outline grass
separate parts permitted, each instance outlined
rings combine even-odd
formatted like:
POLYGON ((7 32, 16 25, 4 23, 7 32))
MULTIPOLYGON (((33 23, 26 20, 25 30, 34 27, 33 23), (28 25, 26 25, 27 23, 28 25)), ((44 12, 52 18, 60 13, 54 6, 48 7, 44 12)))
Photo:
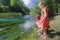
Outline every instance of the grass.
POLYGON ((34 30, 33 29, 32 33, 28 32, 18 29, 18 26, 13 26, 9 29, 5 30, 1 32, 0 31, 0 36, 2 34, 4 36, 0 37, 4 40, 36 40, 37 38, 37 29, 35 27, 34 30), (36 30, 35 31, 35 29, 36 29, 36 30))
POLYGON ((37 35, 38 37, 37 30, 35 27, 31 33, 28 33, 30 32, 25 33, 20 36, 20 40, 37 40, 37 35))
POLYGON ((14 13, 8 12, 10 13, 0 13, 0 18, 17 18, 23 15, 20 13, 14 13))

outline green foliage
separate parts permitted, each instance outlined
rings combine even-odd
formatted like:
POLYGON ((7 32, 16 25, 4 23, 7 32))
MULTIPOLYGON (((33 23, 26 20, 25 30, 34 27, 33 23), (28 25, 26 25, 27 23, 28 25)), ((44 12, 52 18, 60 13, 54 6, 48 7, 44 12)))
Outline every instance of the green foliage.
POLYGON ((22 14, 20 13, 16 13, 11 12, 7 13, 0 13, 0 18, 18 18, 22 16, 22 14))
MULTIPOLYGON (((1 38, 4 40, 37 40, 38 36, 37 38, 38 34, 37 36, 37 30, 33 30, 33 32, 31 33, 21 30, 19 30, 17 25, 13 26, 12 26, 8 29, 7 27, 2 33, 2 34, 1 33, 0 31, 1 36, 2 35, 3 35, 1 38), (6 29, 7 29, 7 30, 6 31, 6 29)), ((35 27, 34 29, 36 29, 35 27)))
POLYGON ((58 5, 58 13, 60 13, 60 2, 58 5))
POLYGON ((10 0, 10 5, 13 7, 16 3, 18 0, 10 0))
POLYGON ((32 9, 31 10, 30 14, 36 16, 36 15, 40 16, 41 12, 41 11, 38 5, 32 9))
POLYGON ((33 33, 26 32, 28 33, 23 33, 22 36, 21 35, 19 40, 37 40, 38 39, 37 35, 38 37, 37 28, 34 28, 32 32, 33 33))
POLYGON ((26 7, 24 3, 22 1, 18 1, 17 4, 19 5, 15 5, 17 6, 20 5, 19 6, 23 11, 24 12, 26 13, 24 14, 29 14, 30 10, 30 9, 26 7))
POLYGON ((0 3, 0 14, 2 12, 6 13, 7 12, 20 12, 22 15, 29 14, 29 10, 30 11, 24 4, 21 0, 1 0, 0 3))

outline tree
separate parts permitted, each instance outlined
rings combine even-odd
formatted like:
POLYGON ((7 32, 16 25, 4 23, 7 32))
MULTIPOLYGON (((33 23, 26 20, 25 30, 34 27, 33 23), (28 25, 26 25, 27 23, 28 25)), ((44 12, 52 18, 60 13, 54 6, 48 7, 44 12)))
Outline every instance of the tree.
POLYGON ((13 7, 16 3, 18 0, 10 0, 10 5, 13 7))
POLYGON ((57 4, 58 9, 58 13, 60 13, 60 0, 55 0, 57 4))
POLYGON ((30 14, 36 16, 40 16, 41 12, 41 11, 38 5, 32 9, 31 10, 30 14))
POLYGON ((0 10, 1 8, 0 12, 19 12, 23 14, 21 15, 29 14, 29 10, 30 11, 24 4, 21 0, 1 0, 0 3, 0 10))

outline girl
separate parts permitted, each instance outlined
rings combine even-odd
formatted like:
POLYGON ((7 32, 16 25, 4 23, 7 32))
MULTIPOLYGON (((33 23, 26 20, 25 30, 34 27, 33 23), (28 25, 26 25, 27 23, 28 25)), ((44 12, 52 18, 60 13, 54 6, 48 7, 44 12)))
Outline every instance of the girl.
POLYGON ((48 33, 47 32, 49 28, 49 18, 48 13, 48 9, 45 3, 41 2, 40 2, 39 6, 41 9, 41 14, 40 18, 38 17, 36 17, 36 23, 39 28, 40 28, 42 35, 43 38, 47 38, 48 37, 48 33))

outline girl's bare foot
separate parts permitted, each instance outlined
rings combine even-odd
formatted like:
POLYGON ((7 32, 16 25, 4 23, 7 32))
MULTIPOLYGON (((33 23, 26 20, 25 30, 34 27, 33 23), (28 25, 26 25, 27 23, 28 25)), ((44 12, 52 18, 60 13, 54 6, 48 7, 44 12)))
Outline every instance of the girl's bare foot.
POLYGON ((43 38, 48 38, 48 35, 44 35, 43 38))

